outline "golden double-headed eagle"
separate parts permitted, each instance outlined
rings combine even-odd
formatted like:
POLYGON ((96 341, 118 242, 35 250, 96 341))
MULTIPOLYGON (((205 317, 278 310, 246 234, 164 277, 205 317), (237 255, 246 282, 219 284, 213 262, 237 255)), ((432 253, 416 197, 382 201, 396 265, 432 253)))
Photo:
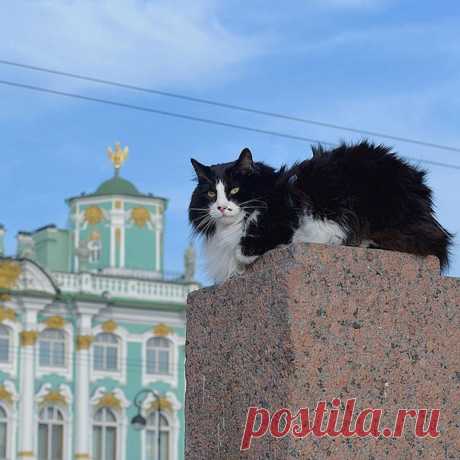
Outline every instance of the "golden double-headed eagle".
POLYGON ((107 150, 107 152, 108 156, 114 165, 116 171, 118 171, 121 167, 125 160, 127 159, 129 150, 127 146, 123 149, 121 147, 119 142, 115 143, 115 148, 114 152, 110 146, 107 150))

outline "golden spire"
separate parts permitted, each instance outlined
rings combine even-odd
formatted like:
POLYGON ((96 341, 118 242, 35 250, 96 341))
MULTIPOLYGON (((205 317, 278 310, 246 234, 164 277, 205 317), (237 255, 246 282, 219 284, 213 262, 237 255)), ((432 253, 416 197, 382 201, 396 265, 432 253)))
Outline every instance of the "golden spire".
POLYGON ((126 159, 127 159, 129 150, 127 146, 122 149, 118 141, 115 145, 115 151, 113 151, 111 147, 108 147, 107 152, 109 158, 112 162, 114 166, 115 170, 115 175, 118 176, 120 168, 126 159))

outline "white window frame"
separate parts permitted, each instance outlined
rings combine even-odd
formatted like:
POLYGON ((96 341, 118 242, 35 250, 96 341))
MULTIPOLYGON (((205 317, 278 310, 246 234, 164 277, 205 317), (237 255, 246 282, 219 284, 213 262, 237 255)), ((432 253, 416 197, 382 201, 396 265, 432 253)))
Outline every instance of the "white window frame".
MULTIPOLYGON (((169 430, 170 434, 169 438, 170 456, 170 460, 178 460, 178 441, 181 428, 179 420, 178 414, 182 407, 181 403, 173 392, 168 392, 160 396, 166 399, 171 405, 171 411, 167 410, 161 411, 163 415, 167 418, 169 425, 169 430)), ((151 411, 151 404, 155 402, 155 397, 149 393, 144 400, 141 407, 142 415, 146 418, 151 413, 156 411, 151 411)), ((147 460, 146 455, 146 430, 144 429, 141 433, 141 460, 147 460)))
MULTIPOLYGON (((90 381, 94 382, 99 379, 109 378, 115 380, 124 386, 126 383, 127 352, 128 332, 122 327, 118 326, 111 334, 115 335, 119 341, 118 360, 118 368, 116 371, 98 370, 94 368, 94 349, 95 343, 93 342, 90 348, 90 360, 89 364, 90 374, 90 381)), ((99 333, 107 333, 102 329, 102 325, 98 325, 92 329, 92 333, 94 340, 99 333)))
MULTIPOLYGON (((144 450, 143 454, 146 458, 147 442, 147 437, 149 430, 157 433, 158 421, 158 416, 162 415, 161 416, 165 418, 168 426, 167 430, 160 428, 160 432, 166 431, 169 433, 168 440, 168 446, 169 458, 166 460, 172 460, 173 438, 173 432, 170 417, 167 412, 163 411, 160 412, 156 410, 153 410, 146 414, 146 421, 147 423, 144 430, 144 441, 142 445, 144 450), (155 420, 152 428, 148 423, 149 418, 153 415, 155 420)), ((154 458, 159 459, 158 451, 157 438, 158 434, 155 437, 155 454, 154 458)))
POLYGON ((121 402, 121 408, 119 409, 110 408, 117 418, 118 429, 117 438, 117 455, 116 460, 126 460, 127 440, 127 434, 129 422, 126 409, 130 406, 130 402, 126 397, 124 393, 119 387, 108 391, 104 386, 97 388, 90 400, 91 409, 90 428, 89 432, 90 448, 91 458, 93 451, 93 436, 94 416, 98 410, 104 407, 104 406, 99 405, 100 398, 107 392, 113 393, 121 402))
MULTIPOLYGON (((53 408, 61 413, 63 419, 62 422, 63 430, 62 434, 63 438, 63 460, 69 460, 69 452, 68 445, 69 447, 68 434, 68 430, 69 426, 67 414, 67 410, 60 405, 54 404, 45 404, 37 408, 36 421, 36 451, 38 456, 39 448, 39 424, 44 422, 40 418, 40 413, 44 410, 49 408, 53 408)), ((47 420, 46 422, 49 426, 52 422, 47 420)), ((48 437, 50 436, 48 432, 48 437)))
POLYGON ((72 381, 72 380, 74 349, 74 345, 72 325, 66 320, 64 327, 58 329, 64 333, 65 341, 65 366, 63 367, 40 366, 40 334, 47 329, 54 329, 49 327, 44 323, 39 323, 38 328, 39 336, 35 347, 36 377, 42 377, 46 375, 54 374, 64 377, 67 381, 72 381))
POLYGON ((98 263, 101 260, 102 256, 102 243, 100 239, 96 239, 98 240, 91 240, 88 242, 88 246, 89 254, 88 262, 92 264, 98 263))
MULTIPOLYGON (((7 405, 4 401, 0 401, 0 406, 4 411, 6 415, 7 428, 6 437, 7 435, 6 446, 6 452, 8 460, 15 458, 16 448, 16 438, 17 416, 15 408, 17 397, 16 392, 12 393, 13 399, 12 405, 8 404, 7 405)), ((4 381, 3 384, 7 389, 9 391, 14 391, 14 384, 9 381, 4 381)))
POLYGON ((169 384, 172 388, 176 389, 178 386, 178 377, 179 347, 185 344, 184 338, 173 333, 166 336, 162 336, 154 335, 151 328, 141 336, 142 348, 142 382, 144 387, 157 382, 164 382, 169 384), (170 365, 171 374, 151 374, 147 373, 147 344, 150 338, 160 337, 167 339, 171 342, 170 365))
POLYGON ((146 351, 145 349, 146 356, 145 365, 146 367, 145 372, 149 375, 159 375, 163 376, 168 377, 172 375, 174 371, 173 366, 173 355, 174 351, 173 349, 174 345, 172 341, 166 337, 153 336, 148 339, 146 343, 146 351), (156 366, 158 369, 160 362, 160 357, 159 355, 161 351, 168 353, 167 372, 161 372, 156 369, 153 372, 149 372, 149 351, 154 351, 156 356, 156 366), (167 346, 153 346, 149 344, 155 341, 163 341, 167 343, 167 346))
POLYGON ((8 320, 4 320, 1 324, 6 327, 10 330, 9 345, 9 362, 0 362, 0 370, 8 374, 13 378, 17 378, 18 353, 19 347, 19 343, 18 339, 20 330, 21 330, 15 322, 8 320))
MULTIPOLYGON (((105 454, 105 448, 104 450, 105 440, 105 428, 115 428, 115 460, 117 460, 120 456, 119 447, 120 449, 120 444, 119 439, 121 435, 121 431, 120 427, 119 418, 117 411, 112 408, 103 406, 95 409, 93 414, 92 427, 91 425, 93 443, 92 448, 91 455, 94 459, 94 427, 102 427, 102 432, 103 454, 105 454), (96 420, 96 415, 101 411, 108 411, 112 414, 114 418, 114 422, 109 422, 105 421, 101 422, 96 420)), ((102 456, 105 458, 105 455, 102 456)))

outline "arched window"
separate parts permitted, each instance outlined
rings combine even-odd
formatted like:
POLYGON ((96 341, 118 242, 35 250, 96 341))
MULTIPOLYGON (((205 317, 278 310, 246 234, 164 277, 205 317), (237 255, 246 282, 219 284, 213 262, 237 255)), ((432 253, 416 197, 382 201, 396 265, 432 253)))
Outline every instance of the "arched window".
POLYGON ((172 372, 172 364, 171 362, 172 352, 171 348, 172 342, 166 338, 160 337, 154 337, 147 340, 146 351, 146 370, 147 374, 157 374, 170 375, 172 372))
POLYGON ((115 334, 109 333, 100 333, 96 335, 93 349, 94 357, 94 369, 99 370, 113 372, 119 370, 119 352, 120 340, 115 334))
POLYGON ((93 460, 117 460, 117 418, 113 411, 110 408, 105 407, 98 409, 94 416, 93 429, 93 460))
POLYGON ((66 363, 66 337, 64 331, 57 329, 46 329, 40 334, 39 343, 39 364, 43 367, 65 367, 66 363))
POLYGON ((145 431, 146 453, 146 460, 170 460, 170 438, 171 440, 170 426, 169 422, 165 414, 155 411, 150 413, 148 417, 145 431), (158 438, 158 422, 160 422, 160 435, 158 438))
POLYGON ((0 406, 0 460, 7 460, 8 444, 8 417, 6 412, 3 407, 0 406))
POLYGON ((64 418, 60 409, 54 406, 49 406, 42 409, 39 414, 38 447, 38 460, 64 460, 64 418))
POLYGON ((0 324, 0 362, 5 363, 10 363, 10 349, 11 333, 10 329, 6 326, 0 324))

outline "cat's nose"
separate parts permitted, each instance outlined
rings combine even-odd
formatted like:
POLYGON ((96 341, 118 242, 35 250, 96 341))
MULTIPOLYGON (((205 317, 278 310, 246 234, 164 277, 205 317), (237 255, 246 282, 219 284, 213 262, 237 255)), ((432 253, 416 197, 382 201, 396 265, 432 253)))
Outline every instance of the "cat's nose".
POLYGON ((217 206, 217 209, 222 213, 224 213, 227 208, 226 206, 217 206))

